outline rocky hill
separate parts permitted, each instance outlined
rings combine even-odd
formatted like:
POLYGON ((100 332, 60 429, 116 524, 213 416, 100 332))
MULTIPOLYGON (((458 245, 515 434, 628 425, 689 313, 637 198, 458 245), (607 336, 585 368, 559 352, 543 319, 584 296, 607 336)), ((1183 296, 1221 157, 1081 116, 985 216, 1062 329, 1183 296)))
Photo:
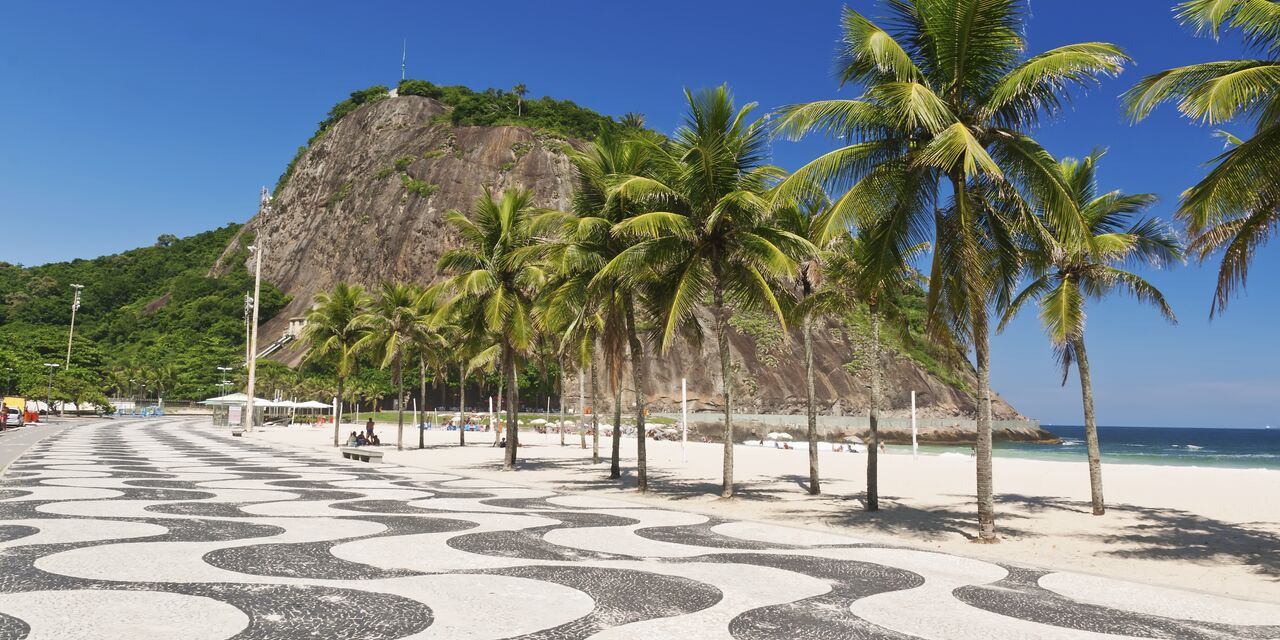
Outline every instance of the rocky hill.
MULTIPOLYGON (((466 210, 486 185, 499 190, 512 185, 532 189, 540 207, 567 208, 572 186, 572 168, 565 152, 568 140, 520 126, 455 126, 449 123, 447 105, 427 97, 399 96, 362 105, 331 126, 301 154, 275 200, 270 220, 266 220, 268 254, 263 277, 293 298, 287 307, 263 325, 263 343, 280 337, 290 317, 304 315, 314 294, 342 280, 372 285, 384 280, 434 281, 437 257, 457 240, 442 218, 449 209, 466 210)), ((803 367, 798 344, 777 333, 764 346, 745 321, 731 343, 741 376, 735 381, 744 412, 803 412, 804 400, 803 367)), ((975 404, 967 389, 976 381, 964 358, 951 357, 948 380, 907 354, 886 354, 886 394, 896 414, 905 411, 913 388, 923 415, 938 417, 972 415, 975 404)), ((823 412, 838 415, 864 413, 868 396, 866 379, 846 373, 845 364, 855 359, 860 337, 855 327, 833 322, 816 334, 817 389, 823 412)), ((684 345, 652 363, 654 397, 659 409, 673 408, 679 399, 680 378, 687 378, 693 407, 715 409, 719 379, 713 340, 699 347, 684 345)), ((1021 416, 998 397, 993 406, 997 417, 1015 419, 1021 416)), ((285 349, 280 358, 296 362, 301 352, 285 349)), ((245 228, 255 232, 265 221, 254 218, 245 228)), ((239 243, 231 242, 225 257, 230 259, 239 243)), ((225 259, 213 271, 227 267, 225 259)))

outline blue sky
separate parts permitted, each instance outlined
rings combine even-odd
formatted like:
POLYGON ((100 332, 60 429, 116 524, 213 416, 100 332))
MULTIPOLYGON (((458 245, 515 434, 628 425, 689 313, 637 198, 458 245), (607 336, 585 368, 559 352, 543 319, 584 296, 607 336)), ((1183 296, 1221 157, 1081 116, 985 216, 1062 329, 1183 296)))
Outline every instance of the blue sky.
MULTIPOLYGON (((6 231, 21 230, 23 241, 3 243, 0 259, 27 264, 99 255, 150 243, 161 233, 190 234, 252 215, 260 185, 270 186, 330 106, 354 89, 398 79, 402 38, 408 40, 410 77, 479 88, 526 83, 532 94, 571 99, 604 113, 643 112, 651 126, 669 131, 680 122, 683 88, 729 83, 740 100, 775 106, 838 95, 831 73, 840 2, 470 2, 298 2, 183 3, 148 1, 123 3, 11 2, 0 5, 0 74, 8 94, 0 104, 0 221, 6 231)), ((1192 265, 1146 275, 1166 292, 1182 323, 1168 327, 1155 313, 1121 297, 1091 308, 1088 333, 1100 421, 1105 425, 1254 426, 1280 422, 1280 343, 1269 330, 1280 307, 1280 252, 1273 248, 1253 265, 1248 296, 1237 299, 1224 317, 1207 321, 1215 265, 1192 265)), ((1197 39, 1176 24, 1166 0, 1033 0, 1028 33, 1031 53, 1070 42, 1100 40, 1125 46, 1138 65, 1076 99, 1073 110, 1037 134, 1055 155, 1082 155, 1099 145, 1111 148, 1101 171, 1105 187, 1161 194, 1155 213, 1168 217, 1179 192, 1195 182, 1221 145, 1205 128, 1190 125, 1167 107, 1139 126, 1128 124, 1115 97, 1144 74, 1191 62, 1243 56, 1238 40, 1197 39)), ((1080 423, 1079 389, 1059 386, 1049 349, 1033 315, 1026 315, 993 341, 993 386, 1021 410, 1048 423, 1080 423)), ((821 143, 776 143, 776 163, 792 169, 822 149, 821 143)), ((875 4, 856 0, 850 6, 874 16, 875 4)))

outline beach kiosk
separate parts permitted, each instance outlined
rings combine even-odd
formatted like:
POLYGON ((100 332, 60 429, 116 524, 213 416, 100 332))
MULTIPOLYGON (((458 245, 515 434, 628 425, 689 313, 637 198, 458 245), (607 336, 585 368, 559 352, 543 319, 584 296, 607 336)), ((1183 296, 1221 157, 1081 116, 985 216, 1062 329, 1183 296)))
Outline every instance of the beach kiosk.
MULTIPOLYGON (((213 425, 218 426, 246 426, 250 423, 245 421, 244 410, 248 396, 242 392, 203 400, 200 404, 210 406, 213 411, 213 425)), ((263 418, 266 408, 275 405, 272 401, 260 398, 254 398, 254 416, 253 425, 258 426, 263 425, 263 418)))

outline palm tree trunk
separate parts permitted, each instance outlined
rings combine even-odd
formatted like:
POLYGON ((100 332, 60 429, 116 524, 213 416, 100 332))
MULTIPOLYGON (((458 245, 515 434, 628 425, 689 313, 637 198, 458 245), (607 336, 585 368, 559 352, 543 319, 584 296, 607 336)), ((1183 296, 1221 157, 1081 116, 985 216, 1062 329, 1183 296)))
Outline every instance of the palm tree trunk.
POLYGON ((878 425, 881 400, 881 381, 880 314, 876 305, 871 303, 870 308, 872 335, 871 382, 867 468, 866 511, 878 511, 878 425))
POLYGON ((1074 339, 1076 362, 1080 379, 1084 411, 1086 442, 1091 491, 1092 511, 1093 515, 1104 515, 1105 511, 1101 468, 1100 451, 1095 414, 1090 370, 1083 335, 1074 339))
POLYGON ((623 385, 619 375, 614 387, 614 398, 613 405, 614 415, 613 419, 614 425, 611 446, 611 465, 609 478, 616 479, 621 478, 620 463, 620 442, 622 427, 621 423, 622 417, 622 407, 623 385))
POLYGON ((396 380, 397 388, 397 398, 396 400, 398 417, 397 444, 397 450, 402 452, 403 448, 404 407, 403 372, 401 359, 398 355, 394 364, 394 376, 396 380))
POLYGON ((517 459, 518 435, 517 410, 518 402, 518 391, 516 387, 515 356, 513 349, 508 345, 503 345, 504 356, 504 367, 506 380, 507 410, 507 418, 508 426, 506 454, 504 464, 504 470, 515 470, 517 459))
POLYGON ((802 330, 805 365, 807 404, 809 475, 809 494, 814 495, 820 494, 820 486, 818 462, 818 439, 815 389, 813 365, 812 326, 812 319, 807 317, 803 321, 802 330))
POLYGON ((979 541, 986 543, 998 542, 995 523, 992 464, 992 419, 990 397, 990 359, 987 310, 980 301, 974 312, 974 343, 978 377, 976 466, 977 470, 977 491, 979 530, 979 541))
POLYGON ((465 391, 466 371, 465 364, 459 364, 460 395, 459 414, 459 422, 458 426, 459 432, 459 442, 460 446, 466 446, 465 435, 463 415, 465 407, 465 391))
POLYGON ((591 400, 592 412, 591 416, 592 426, 592 464, 600 464, 600 459, 599 422, 598 418, 600 406, 597 392, 598 380, 597 365, 593 353, 593 358, 591 364, 591 400))
POLYGON ((342 410, 343 396, 345 377, 340 375, 338 378, 338 413, 335 419, 334 430, 334 447, 340 446, 340 431, 342 420, 342 410))
POLYGON ((732 386, 731 371, 732 366, 728 335, 729 327, 729 312, 724 303, 722 285, 717 281, 714 293, 714 298, 719 356, 721 361, 724 408, 724 431, 723 476, 722 497, 729 498, 733 496, 733 484, 734 470, 733 457, 734 435, 732 420, 731 390, 732 386))
POLYGON ((565 370, 562 362, 560 363, 558 379, 559 395, 559 415, 558 426, 560 438, 560 447, 566 446, 565 436, 564 421, 565 414, 564 407, 565 393, 564 386, 565 370))
MULTIPOLYGON (((497 414, 501 415, 505 403, 506 376, 504 372, 500 377, 498 392, 497 414)), ((503 427, 503 421, 495 416, 496 426, 494 430, 494 436, 495 438, 493 446, 496 447, 500 444, 500 438, 503 427)))
MULTIPOLYGON (((426 398, 427 388, 425 359, 420 357, 420 388, 419 403, 425 419, 426 405, 426 398)), ((414 426, 418 428, 419 434, 419 449, 425 449, 425 431, 422 427, 422 422, 414 426)))
POLYGON ((639 492, 643 493, 647 491, 646 413, 647 402, 647 365, 643 345, 638 337, 633 302, 628 298, 626 305, 626 317, 631 359, 633 382, 636 399, 637 459, 637 487, 639 492))

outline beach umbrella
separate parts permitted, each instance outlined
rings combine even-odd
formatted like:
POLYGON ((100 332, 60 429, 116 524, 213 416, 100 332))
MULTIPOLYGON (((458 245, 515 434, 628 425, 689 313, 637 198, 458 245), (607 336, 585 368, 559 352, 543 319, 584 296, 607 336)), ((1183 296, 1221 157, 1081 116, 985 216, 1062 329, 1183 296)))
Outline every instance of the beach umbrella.
POLYGON ((844 441, 859 444, 863 444, 864 442, 860 437, 854 436, 849 436, 844 438, 844 441))
POLYGON ((766 434, 766 439, 773 440, 777 440, 782 435, 778 432, 770 432, 766 434))
POLYGON ((541 418, 537 418, 530 421, 530 424, 538 425, 547 424, 547 420, 541 418))
POLYGON ((781 432, 776 434, 778 440, 791 440, 794 438, 790 433, 781 432))

